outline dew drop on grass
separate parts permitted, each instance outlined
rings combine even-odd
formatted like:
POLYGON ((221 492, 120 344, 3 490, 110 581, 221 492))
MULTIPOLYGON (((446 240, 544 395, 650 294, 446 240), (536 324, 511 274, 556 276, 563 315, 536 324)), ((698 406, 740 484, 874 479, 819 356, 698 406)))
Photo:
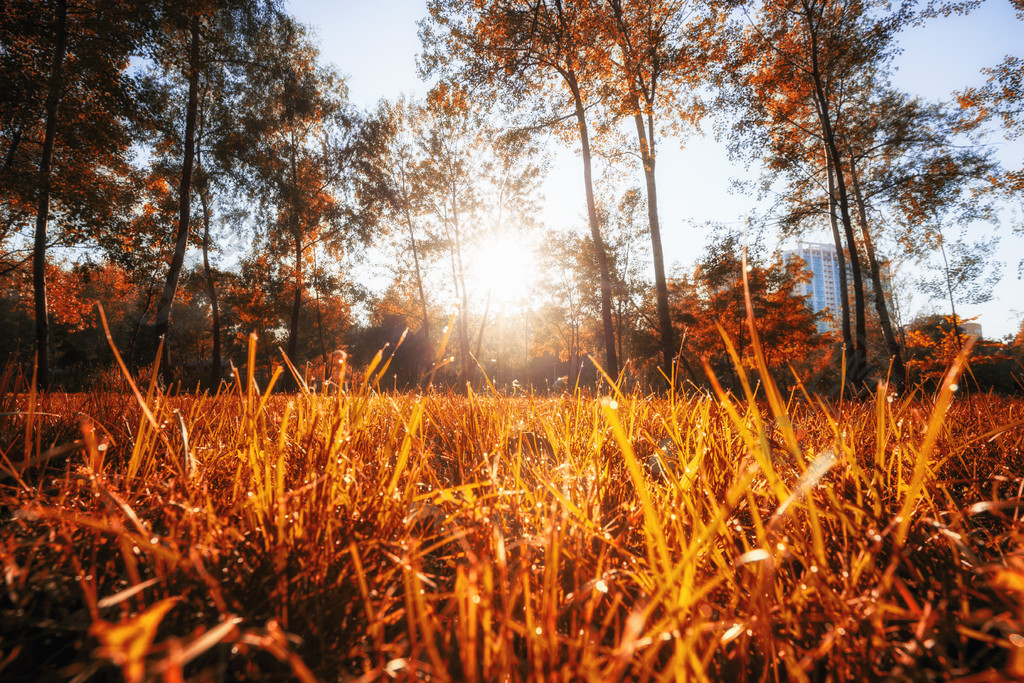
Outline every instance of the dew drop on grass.
POLYGON ((599 579, 595 585, 595 587, 599 592, 604 593, 608 593, 609 589, 607 583, 603 579, 599 579))
POLYGON ((472 598, 472 602, 475 604, 480 604, 481 600, 481 598, 479 594, 474 594, 472 598))
POLYGON ((535 630, 536 635, 542 635, 543 631, 543 630, 539 625, 535 630))

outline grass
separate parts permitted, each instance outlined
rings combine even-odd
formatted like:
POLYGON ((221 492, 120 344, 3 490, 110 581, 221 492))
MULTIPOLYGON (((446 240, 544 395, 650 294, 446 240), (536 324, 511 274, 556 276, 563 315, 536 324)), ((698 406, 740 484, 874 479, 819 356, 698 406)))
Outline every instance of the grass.
POLYGON ((716 680, 1011 679, 1024 676, 1023 402, 989 395, 965 399, 952 390, 959 368, 954 366, 937 395, 890 396, 883 387, 869 400, 827 402, 800 394, 782 397, 770 382, 745 396, 628 395, 507 398, 488 393, 378 394, 379 367, 355 374, 349 393, 287 395, 255 384, 250 365, 216 396, 168 396, 151 380, 139 390, 36 394, 12 368, 0 379, 3 596, 0 600, 0 677, 16 680, 270 679, 333 680, 716 680), (651 472, 652 457, 663 440, 662 465, 651 472))

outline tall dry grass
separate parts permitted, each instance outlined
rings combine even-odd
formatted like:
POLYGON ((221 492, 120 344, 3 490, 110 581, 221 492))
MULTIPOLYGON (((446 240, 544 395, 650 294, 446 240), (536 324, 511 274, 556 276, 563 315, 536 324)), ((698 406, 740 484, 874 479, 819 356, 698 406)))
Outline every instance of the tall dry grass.
POLYGON ((39 394, 12 369, 0 378, 3 592, 0 602, 0 676, 12 680, 146 678, 354 680, 721 680, 1008 679, 1024 676, 1023 403, 995 396, 959 397, 954 366, 937 394, 888 395, 883 384, 869 400, 826 401, 800 394, 782 396, 770 381, 741 395, 624 395, 609 383, 607 396, 505 397, 493 393, 377 393, 387 362, 353 374, 349 393, 283 395, 255 383, 251 363, 215 396, 168 396, 153 381, 123 393, 39 394))

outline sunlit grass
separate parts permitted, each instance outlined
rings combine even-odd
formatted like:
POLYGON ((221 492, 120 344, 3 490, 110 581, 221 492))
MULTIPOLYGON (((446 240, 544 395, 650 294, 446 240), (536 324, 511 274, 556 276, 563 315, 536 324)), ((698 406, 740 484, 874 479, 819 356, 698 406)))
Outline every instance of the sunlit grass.
POLYGON ((827 402, 761 385, 757 396, 623 395, 507 398, 488 393, 377 394, 378 367, 354 376, 350 393, 283 395, 258 386, 248 366, 216 396, 167 396, 150 380, 138 390, 39 395, 12 369, 0 379, 4 487, 2 675, 11 679, 88 677, 118 667, 129 680, 176 675, 234 678, 505 680, 746 679, 843 680, 922 676, 956 677, 995 668, 1010 678, 1024 675, 1024 560, 1020 503, 1024 412, 1020 401, 991 396, 962 397, 952 390, 955 367, 937 395, 892 396, 882 387, 866 402, 827 402), (664 443, 658 472, 649 469, 658 443, 664 443))

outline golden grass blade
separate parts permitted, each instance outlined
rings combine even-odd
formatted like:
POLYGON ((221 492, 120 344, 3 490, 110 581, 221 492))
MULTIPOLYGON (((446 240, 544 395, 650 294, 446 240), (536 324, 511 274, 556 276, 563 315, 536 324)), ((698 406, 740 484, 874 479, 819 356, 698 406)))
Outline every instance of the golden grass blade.
POLYGON ((963 370, 968 355, 976 339, 971 336, 945 375, 928 424, 924 440, 916 455, 911 482, 898 516, 899 521, 895 536, 898 545, 902 545, 906 540, 912 516, 912 511, 923 491, 924 478, 930 470, 929 462, 943 424, 946 413, 958 388, 956 383, 963 370))
POLYGON ((154 577, 125 589, 115 594, 99 600, 97 606, 101 609, 114 606, 140 593, 146 589, 163 581, 163 577, 154 577))
POLYGON ((154 666, 154 674, 164 674, 173 669, 179 670, 193 660, 227 638, 237 639, 238 630, 237 626, 244 620, 240 617, 230 616, 225 618, 214 627, 191 640, 189 643, 154 666))
POLYGON ((668 544, 662 528, 658 513, 652 501, 646 480, 632 446, 623 429, 616 413, 618 406, 614 400, 602 399, 600 403, 602 412, 607 423, 611 426, 614 437, 621 450, 627 469, 640 501, 644 516, 649 557, 652 567, 659 567, 664 574, 670 573, 672 564, 668 551, 668 544))
MULTIPOLYGON (((303 376, 298 371, 293 364, 291 360, 283 350, 279 349, 282 357, 285 363, 301 392, 305 396, 310 396, 310 392, 307 384, 303 376)), ((254 334, 250 343, 254 349, 255 344, 254 339, 254 334)), ((265 394, 270 394, 269 387, 265 394)), ((251 372, 249 381, 252 382, 251 372)))
POLYGON ((391 478, 385 489, 384 496, 388 500, 396 488, 399 478, 404 471, 409 459, 413 442, 413 438, 418 429, 425 410, 425 404, 421 401, 418 402, 408 423, 405 429, 405 434, 400 447, 397 461, 391 478))
POLYGON ((408 335, 409 329, 405 328, 399 339, 394 346, 390 355, 373 380, 371 386, 374 388, 378 388, 380 382, 386 373, 392 362, 398 350, 408 335))
MULTIPOLYGON (((135 397, 154 432, 159 436, 169 454, 173 452, 170 442, 163 430, 158 423, 131 376, 112 338, 103 307, 97 301, 97 307, 108 344, 123 375, 127 381, 135 397)), ((160 341, 157 352, 157 360, 154 365, 158 366, 162 353, 163 340, 160 341)), ((158 368, 154 367, 154 376, 158 368)))
POLYGON ((771 534, 781 519, 786 513, 791 505, 795 504, 809 495, 811 491, 834 466, 839 461, 832 450, 825 450, 814 459, 809 467, 803 472, 789 497, 778 507, 769 522, 768 527, 769 534, 771 534))
MULTIPOLYGON (((589 354, 586 356, 597 369, 606 382, 611 388, 616 401, 622 404, 626 404, 626 399, 620 390, 618 383, 609 376, 598 362, 589 354)), ((578 384, 575 391, 578 395, 578 384)))
POLYGON ((802 462, 800 446, 788 414, 785 403, 769 369, 756 327, 748 276, 747 249, 744 245, 742 255, 742 272, 747 323, 755 356, 756 363, 770 408, 774 417, 780 426, 786 444, 791 453, 796 457, 798 462, 802 462))

